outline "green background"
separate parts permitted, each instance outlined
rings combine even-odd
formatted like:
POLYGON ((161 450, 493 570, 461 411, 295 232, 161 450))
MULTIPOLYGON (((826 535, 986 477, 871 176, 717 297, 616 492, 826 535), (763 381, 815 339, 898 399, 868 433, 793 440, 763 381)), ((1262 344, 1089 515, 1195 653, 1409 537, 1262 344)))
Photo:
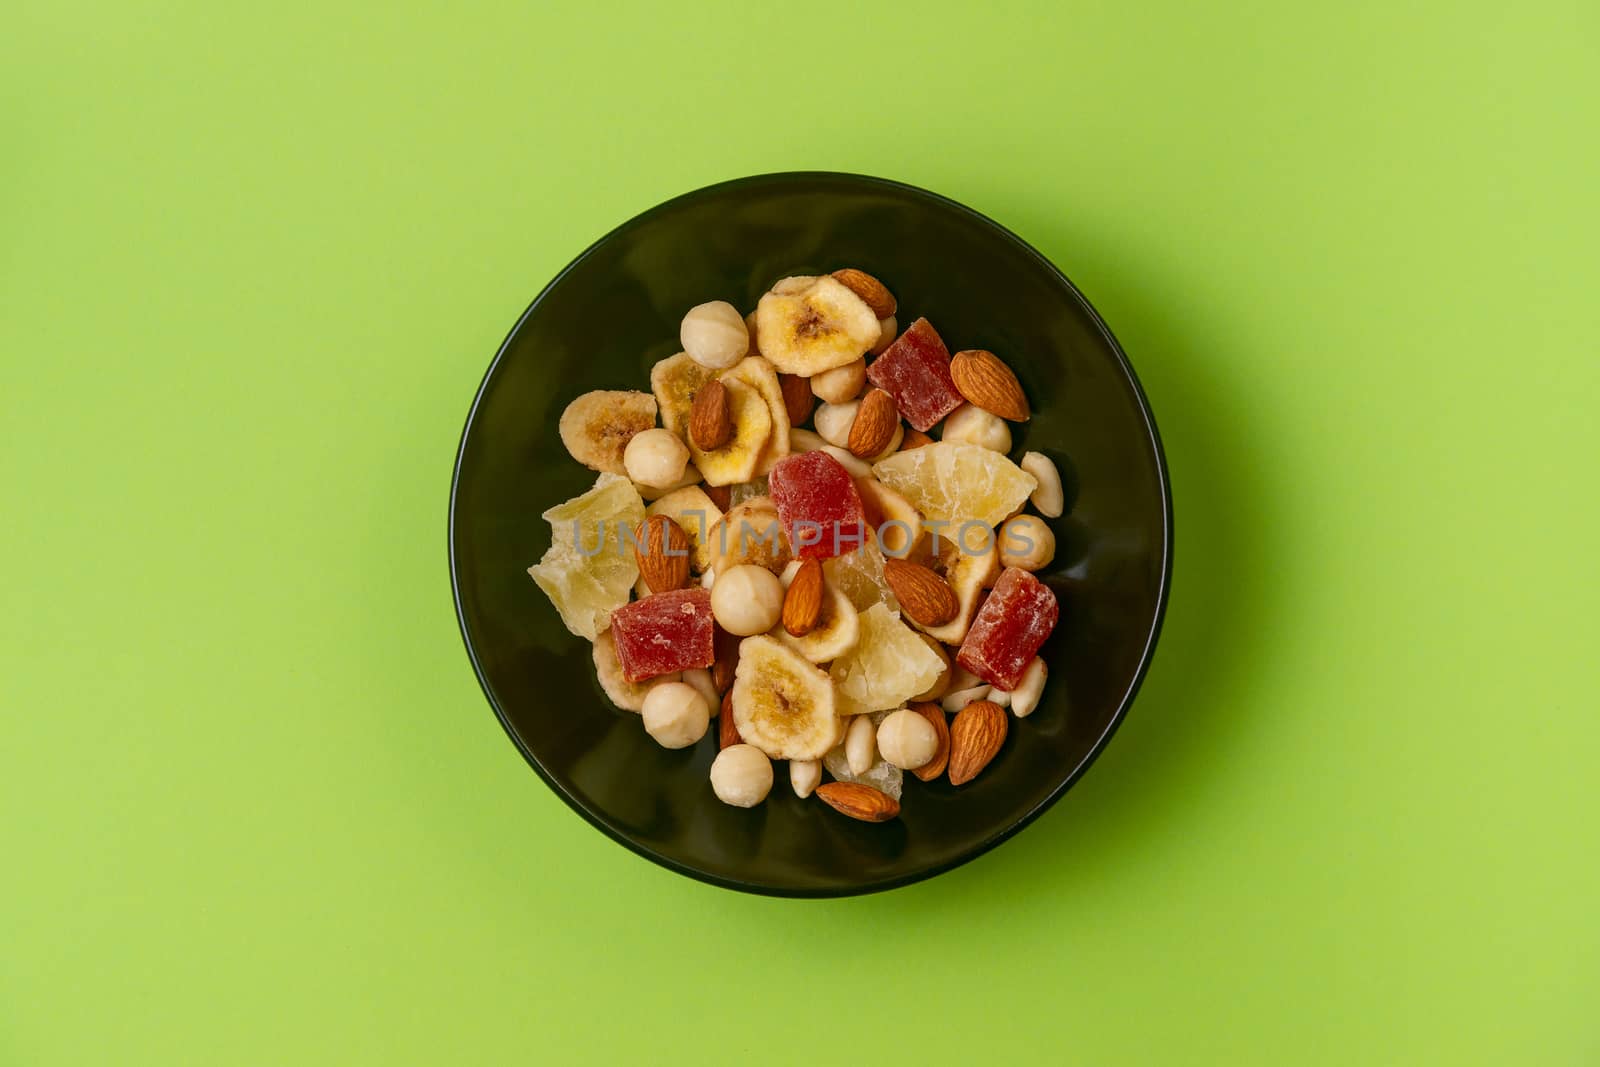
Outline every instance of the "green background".
POLYGON ((6 611, 0 625, 0 1064, 1021 1061, 1136 1064, 1592 1064, 1600 1060, 1600 894, 1595 551, 1600 12, 1593 3, 1077 5, 577 5, 121 4, 22 0, 0 31, 0 319, 6 611), (444 543, 448 478, 465 409, 497 343, 533 294, 579 250, 619 221, 671 195, 734 175, 795 168, 862 170, 925 185, 992 215, 1044 250, 1087 291, 1133 356, 1163 430, 1175 487, 1178 571, 1160 652, 1132 715, 1090 775, 1034 827, 996 852, 936 880, 873 898, 809 903, 736 896, 668 873, 615 846, 563 806, 522 762, 477 691, 450 610, 444 543))

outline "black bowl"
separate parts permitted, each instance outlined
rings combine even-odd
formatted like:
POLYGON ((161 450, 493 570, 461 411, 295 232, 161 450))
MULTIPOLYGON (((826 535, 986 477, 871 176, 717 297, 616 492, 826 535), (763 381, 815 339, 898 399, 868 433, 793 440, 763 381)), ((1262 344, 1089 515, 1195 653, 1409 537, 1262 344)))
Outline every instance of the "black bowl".
POLYGON ((882 179, 837 173, 785 173, 744 178, 690 192, 636 216, 584 251, 536 297, 506 338, 482 382, 463 431, 452 488, 449 528, 451 574, 462 635, 484 692, 516 746, 560 797, 610 837, 668 868, 729 888, 777 895, 836 896, 886 889, 945 871, 991 848, 1035 819, 1087 769, 1125 714, 1152 655, 1169 587, 1173 527, 1166 467, 1153 417, 1125 355, 1089 303, 1048 260, 997 223, 934 193, 882 179), (882 278, 899 299, 901 327, 920 314, 931 319, 951 348, 989 348, 1014 367, 1036 412, 1031 422, 1014 427, 1014 457, 1027 448, 1051 455, 1063 473, 1069 511, 1054 523, 1059 551, 1044 576, 1061 599, 1061 621, 1044 650, 1050 676, 1041 708, 1013 725, 1004 750, 980 777, 961 788, 907 779, 901 818, 869 826, 792 795, 783 765, 767 803, 746 811, 718 803, 708 782, 717 729, 689 750, 664 751, 646 735, 636 715, 613 710, 597 688, 587 642, 566 631, 553 607, 524 571, 550 544, 542 510, 586 490, 596 476, 567 457, 557 435, 557 417, 573 396, 597 388, 647 389, 651 364, 678 351, 678 320, 695 303, 721 298, 748 309, 778 277, 855 266, 882 278))

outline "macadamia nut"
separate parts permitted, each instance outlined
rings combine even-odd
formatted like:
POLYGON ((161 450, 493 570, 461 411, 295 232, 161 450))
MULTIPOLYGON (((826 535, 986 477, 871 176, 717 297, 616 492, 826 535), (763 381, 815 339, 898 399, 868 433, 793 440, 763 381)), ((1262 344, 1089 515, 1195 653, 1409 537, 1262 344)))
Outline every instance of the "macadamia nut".
POLYGON ((857 399, 838 404, 825 403, 815 411, 814 422, 817 432, 828 443, 841 448, 847 447, 849 434, 861 403, 857 399))
POLYGON ((709 711, 714 718, 717 714, 720 706, 720 695, 716 688, 709 670, 702 668, 684 670, 681 674, 681 680, 695 689, 707 700, 709 711))
POLYGON ((675 434, 663 428, 653 428, 638 433, 630 439, 624 450, 623 463, 629 478, 645 485, 659 487, 669 486, 682 480, 685 474, 689 458, 688 448, 675 434))
POLYGON ((716 622, 725 630, 737 636, 750 636, 767 632, 777 624, 781 615, 784 592, 778 577, 764 567, 751 564, 742 564, 730 568, 718 575, 711 589, 711 608, 716 622))
POLYGON ((642 709, 642 717, 646 732, 663 747, 671 749, 683 748, 695 743, 704 735, 709 725, 710 711, 707 701, 695 688, 682 682, 668 682, 653 686, 644 698, 642 709))
POLYGON ((946 418, 941 436, 942 440, 948 442, 966 442, 1002 453, 1008 453, 1011 447, 1011 434, 1007 423, 997 415, 970 403, 964 403, 946 418))
POLYGON ((1036 571, 1046 566, 1053 560, 1055 552, 1055 537, 1048 525, 1040 517, 1024 514, 1008 519, 1001 528, 999 546, 1002 566, 1017 567, 1030 571, 1036 571))
POLYGON ((864 388, 866 380, 866 364, 864 358, 812 376, 810 382, 813 394, 826 403, 841 404, 856 399, 864 388))
POLYGON ((906 709, 900 709, 887 716, 877 729, 876 740, 878 750, 887 762, 905 771, 922 766, 932 759, 938 747, 938 736, 932 724, 919 713, 906 709))
POLYGON ((1064 492, 1059 472, 1055 464, 1044 454, 1034 451, 1025 453, 1019 465, 1021 469, 1034 477, 1038 484, 1029 499, 1042 516, 1049 518, 1061 517, 1064 507, 1064 492))
POLYGON ((774 779, 771 761, 761 750, 752 745, 742 743, 729 746, 718 753, 710 767, 710 780, 716 796, 723 802, 732 806, 748 808, 760 803, 769 795, 774 779))
POLYGON ((680 343, 694 361, 710 369, 720 370, 730 368, 744 357, 750 346, 750 335, 743 316, 730 304, 724 301, 713 301, 693 307, 684 317, 680 326, 680 343))

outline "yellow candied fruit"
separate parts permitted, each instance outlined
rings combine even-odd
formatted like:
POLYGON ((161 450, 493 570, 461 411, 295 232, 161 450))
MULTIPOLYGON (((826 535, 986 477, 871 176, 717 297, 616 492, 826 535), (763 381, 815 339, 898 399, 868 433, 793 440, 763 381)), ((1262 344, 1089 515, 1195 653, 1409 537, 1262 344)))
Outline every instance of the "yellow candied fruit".
POLYGON ((952 528, 940 531, 942 537, 955 537, 960 524, 975 522, 993 527, 1018 510, 1037 486, 1037 480, 1000 453, 968 443, 935 442, 913 450, 895 453, 874 466, 873 471, 878 479, 907 498, 922 513, 926 521, 947 524, 952 528))
POLYGON ((903 622, 882 603, 872 606, 860 616, 861 633, 856 648, 833 662, 830 673, 835 685, 839 715, 865 713, 896 708, 933 685, 945 668, 944 662, 903 622))
POLYGON ((645 517, 644 503, 628 478, 603 472, 590 490, 544 512, 542 517, 552 525, 552 545, 538 563, 527 570, 532 578, 552 601, 570 632, 592 640, 609 628, 611 612, 627 602, 639 572, 630 543, 622 541, 624 529, 631 533, 645 517))

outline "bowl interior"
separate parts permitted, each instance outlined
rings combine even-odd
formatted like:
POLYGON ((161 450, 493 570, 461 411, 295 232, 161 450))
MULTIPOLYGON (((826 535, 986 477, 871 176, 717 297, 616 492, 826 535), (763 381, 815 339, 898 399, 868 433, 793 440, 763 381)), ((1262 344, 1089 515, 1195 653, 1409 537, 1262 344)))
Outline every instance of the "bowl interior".
POLYGON ((1158 631, 1169 573, 1169 503, 1159 442, 1136 382, 1103 324, 1065 279, 1036 253, 991 221, 934 194, 882 180, 835 174, 787 174, 745 179, 689 193, 631 220, 589 249, 541 294, 512 332, 483 384, 462 439, 449 519, 452 573, 463 634, 487 695, 519 749, 568 803, 615 839, 672 868, 733 888, 798 895, 844 895, 912 881, 970 858, 1027 823, 1089 765, 1133 696, 1158 631), (596 476, 566 456, 555 429, 563 407, 581 392, 601 388, 647 390, 651 364, 676 352, 679 318, 694 304, 720 297, 747 311, 776 278, 856 266, 882 278, 899 300, 901 327, 925 314, 952 348, 991 349, 1014 367, 1034 407, 1033 421, 1013 428, 1015 459, 1025 450, 1044 451, 1062 470, 1069 511, 1052 524, 1059 548, 1044 576, 1061 598, 1061 621, 1044 650, 1050 677, 1040 709, 1014 725, 1002 753, 980 778, 961 788, 907 779, 902 818, 880 826, 860 824, 791 794, 782 764, 768 803, 748 811, 724 806, 711 793, 707 771, 716 751, 716 726, 692 749, 667 752, 645 735, 636 715, 612 709, 594 679, 587 641, 571 634, 525 571, 550 544, 540 512, 589 488, 596 476))

